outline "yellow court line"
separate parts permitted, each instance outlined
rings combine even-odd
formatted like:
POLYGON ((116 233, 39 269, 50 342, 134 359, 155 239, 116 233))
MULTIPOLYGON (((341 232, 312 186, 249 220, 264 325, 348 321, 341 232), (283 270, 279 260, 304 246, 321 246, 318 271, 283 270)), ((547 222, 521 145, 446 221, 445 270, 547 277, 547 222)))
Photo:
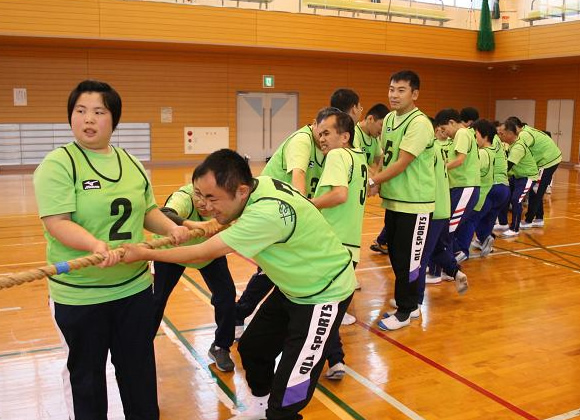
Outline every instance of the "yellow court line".
POLYGON ((353 417, 344 410, 327 396, 317 389, 315 389, 314 396, 316 398, 331 411, 341 419, 346 420, 352 420, 353 417))

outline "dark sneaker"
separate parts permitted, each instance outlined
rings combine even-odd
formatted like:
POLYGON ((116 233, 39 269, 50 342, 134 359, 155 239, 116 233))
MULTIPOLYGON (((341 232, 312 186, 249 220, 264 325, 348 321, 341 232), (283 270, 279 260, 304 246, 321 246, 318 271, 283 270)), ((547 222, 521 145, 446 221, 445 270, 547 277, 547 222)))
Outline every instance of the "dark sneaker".
POLYGON ((223 372, 229 372, 233 371, 235 366, 233 361, 231 360, 228 349, 224 349, 216 346, 213 342, 208 352, 208 356, 211 360, 215 362, 217 369, 223 372))
POLYGON ((375 240, 371 246, 370 247, 371 250, 377 252, 381 253, 385 255, 388 255, 388 249, 386 244, 380 244, 375 240))

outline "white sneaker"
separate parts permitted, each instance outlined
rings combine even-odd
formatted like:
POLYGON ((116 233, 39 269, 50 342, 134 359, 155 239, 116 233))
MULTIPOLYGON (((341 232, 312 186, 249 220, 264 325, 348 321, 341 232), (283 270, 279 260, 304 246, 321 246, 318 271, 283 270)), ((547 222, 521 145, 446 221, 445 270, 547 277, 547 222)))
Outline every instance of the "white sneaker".
POLYGON ((471 247, 475 249, 481 249, 482 245, 480 241, 476 238, 471 242, 471 247))
POLYGON ((544 228, 544 220, 542 219, 534 219, 532 223, 532 227, 544 228))
POLYGON ((465 294, 469 287, 467 279, 467 277, 463 272, 459 271, 458 271, 455 277, 455 285, 457 292, 461 295, 465 294))
POLYGON ((492 235, 489 235, 484 241, 482 244, 480 255, 482 257, 484 257, 490 254, 493 250, 493 246, 495 239, 492 235))
POLYGON ((545 193, 547 194, 551 194, 552 192, 552 187, 549 185, 546 189, 545 193))
POLYGON ((520 224, 520 229, 531 229, 533 226, 533 222, 529 222, 521 221, 520 224))
POLYGON ((441 271, 441 279, 444 281, 453 281, 455 280, 454 277, 450 276, 443 271, 441 271))
POLYGON ((425 279, 425 283, 428 284, 437 284, 441 283, 442 279, 442 276, 437 276, 429 274, 427 274, 425 279))
POLYGON ((508 230, 509 228, 509 224, 507 224, 503 225, 498 223, 494 225, 493 230, 502 231, 508 230))
POLYGON ((455 259, 458 264, 470 258, 462 251, 460 251, 455 255, 455 259))
POLYGON ((244 332, 245 328, 244 325, 239 325, 241 326, 235 326, 235 335, 234 337, 235 341, 239 341, 239 340, 244 332))
POLYGON ((269 395, 261 397, 252 396, 250 400, 247 405, 247 409, 243 411, 236 411, 236 416, 230 418, 230 420, 261 420, 266 419, 266 411, 268 404, 269 395))
POLYGON ((516 232, 510 229, 509 229, 499 234, 500 238, 511 238, 515 237, 519 235, 519 232, 516 232))
POLYGON ((341 322, 341 325, 351 325, 355 323, 357 318, 347 313, 346 312, 341 322))
POLYGON ((325 378, 332 380, 342 380, 346 372, 345 371, 345 366, 343 363, 339 362, 328 369, 325 374, 325 378))
MULTIPOLYGON (((419 305, 416 309, 410 313, 410 318, 412 319, 416 319, 420 317, 421 313, 421 310, 419 305)), ((385 318, 393 316, 397 311, 396 308, 395 310, 391 310, 386 312, 383 316, 385 318)))
POLYGON ((396 330, 404 327, 410 325, 410 321, 411 317, 409 316, 405 321, 400 321, 394 316, 390 316, 385 318, 378 322, 378 326, 382 331, 391 330, 396 330))

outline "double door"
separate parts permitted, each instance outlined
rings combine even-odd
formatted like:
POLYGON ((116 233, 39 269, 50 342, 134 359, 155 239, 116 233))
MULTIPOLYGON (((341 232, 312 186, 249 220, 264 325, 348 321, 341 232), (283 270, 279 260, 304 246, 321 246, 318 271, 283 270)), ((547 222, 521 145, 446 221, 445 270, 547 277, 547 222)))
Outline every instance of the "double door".
POLYGON ((574 100, 568 99, 554 99, 552 100, 548 100, 547 111, 546 130, 550 132, 553 140, 558 146, 562 153, 562 160, 569 163, 572 159, 571 153, 572 137, 574 114, 574 100))
POLYGON ((250 160, 255 162, 268 160, 286 138, 297 129, 298 119, 298 93, 293 93, 238 92, 237 97, 237 151, 243 156, 247 156, 250 160))

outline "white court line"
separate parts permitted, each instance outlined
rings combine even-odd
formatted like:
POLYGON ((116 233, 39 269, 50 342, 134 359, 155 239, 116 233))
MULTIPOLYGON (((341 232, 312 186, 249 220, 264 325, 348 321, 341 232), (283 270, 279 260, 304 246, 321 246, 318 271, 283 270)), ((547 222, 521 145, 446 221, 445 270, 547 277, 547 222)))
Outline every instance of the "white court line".
MULTIPOLYGON (((163 320, 160 326, 168 338, 177 346, 180 351, 194 368, 196 370, 196 374, 199 374, 203 377, 204 383, 213 389, 221 403, 223 403, 234 415, 235 404, 223 390, 219 386, 215 380, 209 375, 207 366, 202 366, 179 339, 171 329, 167 325, 163 320)), ((198 382, 194 383, 192 379, 191 383, 195 386, 199 386, 198 382)))
POLYGON ((0 312, 4 312, 20 310, 23 308, 19 307, 6 307, 4 308, 0 308, 0 312))
POLYGON ((547 246, 546 248, 550 249, 553 248, 558 248, 562 247, 575 246, 580 245, 580 242, 575 242, 577 243, 562 244, 547 246))
POLYGON ((393 266, 389 265, 384 265, 386 266, 381 266, 362 268, 357 268, 355 271, 355 273, 366 271, 370 271, 382 269, 390 268, 393 266))
POLYGON ((410 409, 402 403, 382 390, 368 379, 353 370, 349 366, 345 366, 345 370, 351 377, 385 401, 412 420, 425 420, 424 418, 410 409))
POLYGON ((545 420, 566 420, 574 418, 580 416, 580 409, 576 409, 569 412, 552 417, 545 420))

